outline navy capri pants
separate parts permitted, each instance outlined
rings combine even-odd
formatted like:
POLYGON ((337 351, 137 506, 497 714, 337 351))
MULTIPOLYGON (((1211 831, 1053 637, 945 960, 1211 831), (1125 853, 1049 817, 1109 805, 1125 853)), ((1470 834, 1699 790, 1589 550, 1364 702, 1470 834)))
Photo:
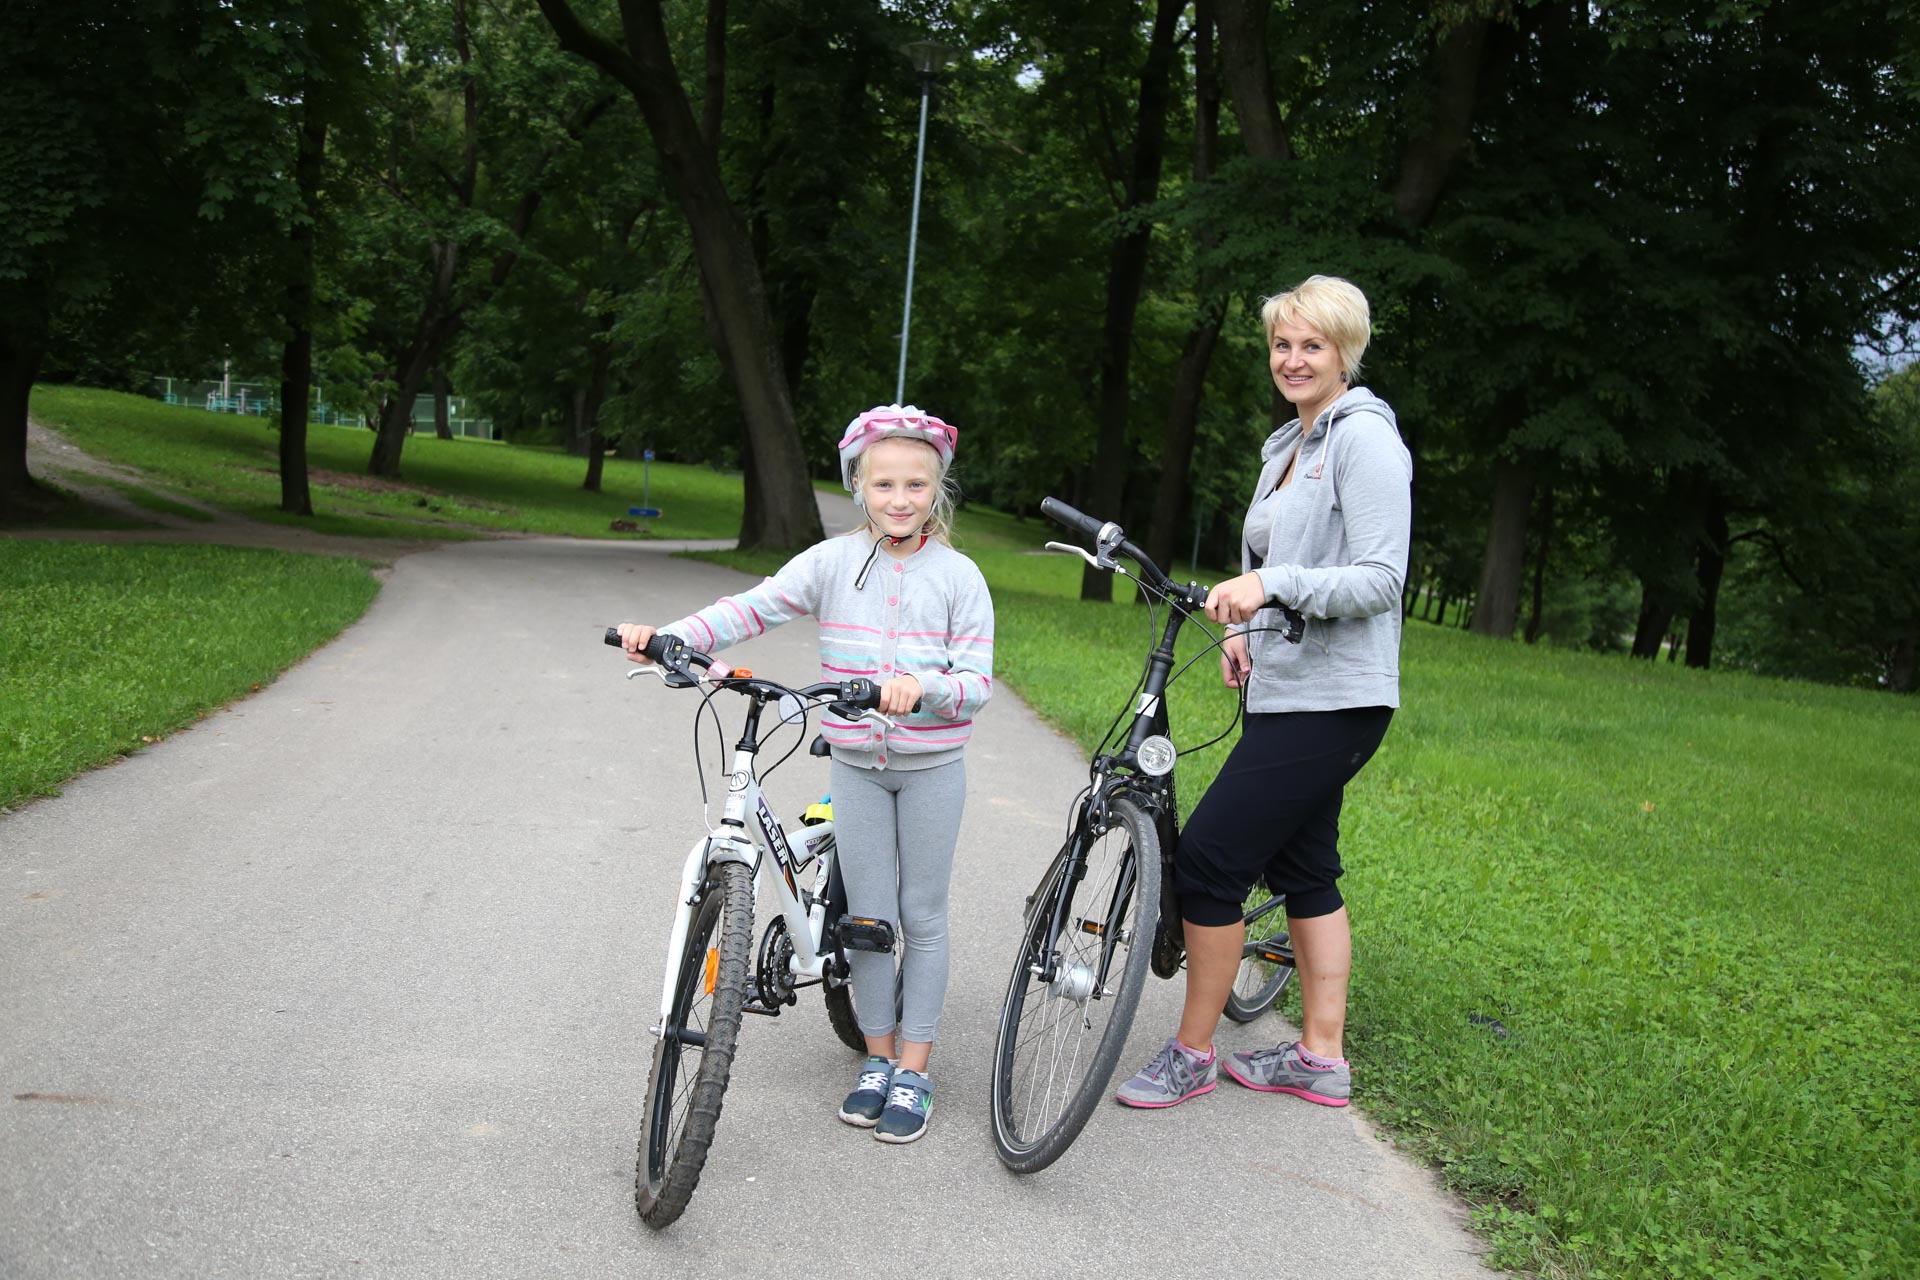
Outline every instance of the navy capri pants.
POLYGON ((1228 926, 1241 918, 1246 894, 1262 879, 1271 892, 1287 896, 1286 914, 1294 919, 1330 915, 1344 904, 1336 883, 1343 871, 1338 850, 1338 823, 1345 786, 1376 752, 1394 713, 1388 706, 1310 712, 1248 713, 1240 739, 1180 835, 1175 857, 1175 887, 1184 921, 1203 927, 1228 926))

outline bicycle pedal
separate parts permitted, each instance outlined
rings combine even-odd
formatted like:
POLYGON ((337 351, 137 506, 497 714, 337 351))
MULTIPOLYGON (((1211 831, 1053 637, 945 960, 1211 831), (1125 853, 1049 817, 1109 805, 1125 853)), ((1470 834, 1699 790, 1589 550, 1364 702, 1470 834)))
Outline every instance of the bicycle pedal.
POLYGON ((1271 963, 1293 968, 1296 962, 1291 946, 1259 944, 1250 949, 1252 957, 1271 963))
POLYGON ((884 920, 846 915, 840 918, 837 926, 839 942, 848 950, 876 952, 891 952, 894 946, 895 936, 893 925, 884 920))

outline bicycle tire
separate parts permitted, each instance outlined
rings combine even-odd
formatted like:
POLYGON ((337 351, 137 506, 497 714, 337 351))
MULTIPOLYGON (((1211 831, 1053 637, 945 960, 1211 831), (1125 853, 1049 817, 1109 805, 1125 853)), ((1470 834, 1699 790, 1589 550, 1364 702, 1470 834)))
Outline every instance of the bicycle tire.
POLYGON ((1294 973, 1294 967, 1268 961, 1255 954, 1255 946, 1288 946, 1289 938, 1283 914, 1275 923, 1270 913, 1261 915, 1256 904, 1248 909, 1249 926, 1242 959, 1224 1009, 1227 1017, 1237 1023, 1251 1022, 1273 1008, 1294 973))
POLYGON ((684 1211, 701 1174, 721 1111, 751 980, 753 894, 750 869, 740 863, 724 863, 712 869, 703 895, 691 921, 679 965, 680 982, 656 1045, 647 1087, 645 1118, 636 1165, 636 1206, 643 1222, 656 1230, 670 1225, 684 1211), (698 1062, 686 1061, 689 1048, 697 1048, 698 1062))
POLYGON ((1087 874, 1077 885, 1065 882, 1062 860, 1052 863, 1034 896, 1003 1004, 995 1041, 990 1113, 996 1149, 1002 1162, 1015 1173, 1035 1173, 1054 1163, 1078 1137, 1107 1088, 1130 1030, 1145 981, 1159 907, 1160 849, 1152 818, 1132 801, 1121 797, 1109 805, 1109 826, 1089 841, 1087 874), (1062 895, 1069 895, 1054 983, 1043 983, 1033 969, 1041 961, 1055 907, 1062 895), (1109 936, 1113 941, 1106 988, 1096 990, 1094 980, 1109 936))
POLYGON ((850 981, 839 985, 827 984, 823 988, 828 1020, 837 1037, 847 1048, 864 1055, 867 1051, 865 1036, 859 1027, 853 1003, 850 981))

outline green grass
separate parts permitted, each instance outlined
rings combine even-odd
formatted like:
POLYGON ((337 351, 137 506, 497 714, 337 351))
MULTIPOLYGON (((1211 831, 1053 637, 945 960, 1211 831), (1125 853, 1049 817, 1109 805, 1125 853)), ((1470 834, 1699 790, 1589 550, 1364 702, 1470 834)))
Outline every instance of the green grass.
MULTIPOLYGON (((1357 946, 1350 1037, 1358 1096, 1401 1142, 1434 1162, 1474 1204, 1501 1266, 1576 1277, 1905 1277, 1920 1273, 1920 1105, 1912 1047, 1920 1036, 1919 862, 1920 704, 1911 699, 1493 642, 1416 620, 1403 647, 1403 707, 1379 755, 1350 789, 1342 828, 1357 946)), ((241 552, 59 547, 0 558, 0 739, 7 771, 91 735, 95 744, 26 783, 0 772, 0 797, 32 794, 251 687, 247 672, 153 712, 136 705, 138 684, 169 688, 196 678, 216 637, 256 629, 268 557, 222 574, 130 555, 244 557, 241 552), (173 626, 211 598, 230 601, 226 622, 173 626), (94 660, 101 634, 136 638, 142 651, 94 660), (174 596, 174 580, 199 573, 201 586, 174 596)), ((957 533, 996 591, 999 677, 1088 748, 1123 706, 1147 646, 1145 610, 1078 603, 1079 561, 1033 554, 1057 529, 969 508, 957 533)), ((40 389, 33 410, 91 450, 144 469, 174 491, 272 519, 271 433, 259 423, 91 393, 40 389)), ((483 507, 508 527, 602 534, 606 509, 573 489, 582 462, 553 454, 415 438, 407 448, 408 479, 463 496, 423 512, 452 536, 483 507)), ((738 482, 656 465, 656 503, 697 523, 660 529, 665 535, 729 537, 737 522, 738 482)), ((1233 709, 1209 654, 1169 694, 1178 740, 1189 748, 1227 727, 1233 709)), ((372 588, 361 576, 335 610, 258 663, 268 677, 359 611, 372 588)), ((403 531, 413 493, 387 507, 346 487, 322 490, 321 504, 370 504, 331 520, 403 531)), ((316 430, 315 464, 358 474, 369 442, 365 432, 316 430)), ((1182 798, 1191 806, 1225 754, 1223 746, 1181 759, 1182 798)), ((766 573, 783 557, 726 553, 707 558, 766 573)))
MULTIPOLYGON (((91 454, 138 469, 156 484, 255 520, 297 524, 334 535, 463 538, 510 530, 608 539, 642 536, 609 528, 642 500, 643 464, 607 458, 599 495, 581 489, 587 461, 555 451, 415 434, 404 447, 401 483, 378 482, 365 475, 373 435, 362 428, 311 426, 308 453, 312 476, 315 517, 296 517, 279 512, 278 438, 271 420, 183 408, 124 393, 40 385, 32 394, 30 414, 91 454)), ((651 524, 651 537, 663 539, 729 539, 738 533, 742 482, 706 468, 656 462, 651 465, 650 502, 666 514, 651 524)))
MULTIPOLYGON (((1470 1199, 1503 1267, 1576 1277, 1910 1277, 1920 1271, 1920 1099, 1913 1046, 1920 1041, 1920 818, 1920 701, 1523 646, 1410 622, 1403 651, 1403 705, 1380 753, 1349 790, 1342 832, 1357 957, 1348 1037, 1360 1102, 1470 1199)), ((957 534, 995 589, 998 676, 1089 750, 1126 700, 1148 645, 1143 609, 1078 603, 1078 561, 1022 554, 1056 534, 1041 523, 967 510, 957 534)), ((1233 708, 1209 654, 1169 693, 1177 741, 1194 746, 1227 727, 1233 708)), ((1180 761, 1183 804, 1190 809, 1222 760, 1225 745, 1180 761)), ((763 573, 779 559, 709 556, 763 573)))
POLYGON ((53 793, 75 773, 119 758, 276 678, 281 672, 361 615, 379 588, 364 563, 352 560, 223 547, 125 546, 9 540, 0 543, 0 808, 53 793))

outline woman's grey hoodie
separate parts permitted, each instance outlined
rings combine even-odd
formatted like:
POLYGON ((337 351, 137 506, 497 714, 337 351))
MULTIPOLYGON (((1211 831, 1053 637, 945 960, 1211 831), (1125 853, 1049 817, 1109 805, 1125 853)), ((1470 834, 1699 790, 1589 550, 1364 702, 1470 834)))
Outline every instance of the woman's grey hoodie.
POLYGON ((1242 570, 1257 570, 1269 596, 1290 605, 1308 618, 1303 639, 1297 646, 1263 627, 1282 625, 1275 611, 1262 611, 1248 626, 1253 668, 1246 706, 1252 712, 1286 712, 1397 705, 1402 593, 1409 556, 1412 463, 1390 406, 1365 388, 1353 388, 1322 412, 1304 435, 1298 418, 1273 433, 1262 448, 1263 466, 1253 502, 1273 491, 1298 447, 1300 457, 1291 482, 1281 494, 1267 546, 1242 546, 1242 570))

